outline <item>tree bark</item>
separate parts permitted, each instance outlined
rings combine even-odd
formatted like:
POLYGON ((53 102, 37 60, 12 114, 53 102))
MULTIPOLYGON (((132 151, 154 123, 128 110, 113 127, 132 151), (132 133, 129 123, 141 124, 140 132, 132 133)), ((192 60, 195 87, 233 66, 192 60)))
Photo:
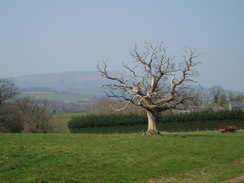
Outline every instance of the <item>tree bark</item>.
POLYGON ((148 129, 146 133, 146 135, 160 135, 160 133, 157 129, 157 125, 159 118, 158 112, 149 110, 146 110, 148 119, 148 129))

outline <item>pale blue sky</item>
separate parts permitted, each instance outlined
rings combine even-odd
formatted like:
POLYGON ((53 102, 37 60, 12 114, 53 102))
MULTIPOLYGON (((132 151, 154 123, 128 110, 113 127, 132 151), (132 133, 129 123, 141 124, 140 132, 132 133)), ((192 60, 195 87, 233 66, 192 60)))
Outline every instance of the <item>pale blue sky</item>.
POLYGON ((184 46, 195 48, 203 54, 197 60, 203 62, 198 68, 200 75, 199 82, 205 86, 220 85, 226 89, 244 91, 244 0, 101 0, 4 0, 0 0, 0 77, 12 77, 33 74, 72 71, 96 71, 96 64, 107 59, 111 70, 120 70, 121 62, 132 62, 129 51, 133 49, 135 44, 142 45, 145 40, 157 42, 163 40, 169 47, 169 54, 174 55, 176 60, 180 61, 184 46))

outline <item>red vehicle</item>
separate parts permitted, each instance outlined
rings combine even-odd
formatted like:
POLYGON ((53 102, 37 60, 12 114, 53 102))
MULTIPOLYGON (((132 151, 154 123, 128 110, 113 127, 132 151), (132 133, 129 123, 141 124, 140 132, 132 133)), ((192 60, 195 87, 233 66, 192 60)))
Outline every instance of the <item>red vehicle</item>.
POLYGON ((219 129, 222 133, 227 132, 236 132, 234 131, 238 128, 237 127, 232 125, 233 126, 229 125, 221 125, 220 124, 219 129))

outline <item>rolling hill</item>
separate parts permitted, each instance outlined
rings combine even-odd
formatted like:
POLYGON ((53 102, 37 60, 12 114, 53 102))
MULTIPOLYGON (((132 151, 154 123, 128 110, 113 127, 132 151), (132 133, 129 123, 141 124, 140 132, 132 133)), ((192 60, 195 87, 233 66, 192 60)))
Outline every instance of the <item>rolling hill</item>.
MULTIPOLYGON (((106 95, 103 90, 100 86, 108 81, 103 78, 98 72, 94 71, 68 71, 70 72, 53 73, 41 74, 21 76, 22 77, 7 78, 12 81, 24 92, 30 94, 30 91, 35 93, 36 96, 39 93, 40 96, 44 92, 49 92, 59 94, 77 95, 84 96, 90 98, 94 98, 106 95)), ((205 94, 203 101, 209 101, 211 100, 209 95, 210 89, 209 87, 203 87, 203 90, 205 94)), ((120 75, 120 72, 116 71, 110 71, 111 76, 120 75)), ((231 92, 235 95, 241 94, 242 96, 244 93, 240 92, 233 91, 231 92)), ((48 98, 47 95, 49 93, 45 93, 46 98, 50 99, 50 95, 48 98)), ((230 91, 229 90, 225 90, 226 94, 230 91)), ((61 96, 55 96, 56 98, 61 96)))
POLYGON ((24 91, 48 91, 46 92, 55 91, 63 91, 84 94, 84 95, 89 94, 94 94, 99 95, 104 92, 103 91, 100 87, 105 81, 100 75, 98 72, 78 71, 69 71, 71 72, 51 73, 43 74, 29 75, 12 78, 8 78, 12 81, 20 88, 24 91))
MULTIPOLYGON (((31 96, 40 99, 48 99, 52 105, 52 109, 50 111, 54 110, 58 112, 76 112, 87 111, 87 107, 95 102, 99 98, 106 95, 100 86, 106 82, 106 80, 100 76, 99 72, 91 72, 73 71, 71 72, 51 73, 43 74, 29 75, 12 78, 6 78, 16 84, 21 90, 20 97, 31 96)), ((116 74, 116 72, 111 72, 111 74, 116 74)))
POLYGON ((10 78, 16 85, 22 88, 33 87, 37 86, 40 87, 48 87, 55 88, 64 89, 68 87, 68 89, 75 87, 76 88, 78 83, 79 84, 84 82, 99 81, 103 80, 103 78, 97 72, 79 71, 69 71, 71 72, 52 73, 29 75, 12 78, 10 78))

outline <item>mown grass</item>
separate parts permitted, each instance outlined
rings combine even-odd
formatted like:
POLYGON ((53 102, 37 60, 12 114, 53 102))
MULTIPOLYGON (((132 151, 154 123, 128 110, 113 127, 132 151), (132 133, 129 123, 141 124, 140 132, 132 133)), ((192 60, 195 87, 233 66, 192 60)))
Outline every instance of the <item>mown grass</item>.
POLYGON ((244 156, 244 131, 239 131, 235 133, 222 134, 216 131, 208 132, 180 133, 166 134, 162 136, 142 136, 137 134, 131 135, 67 134, 0 134, 0 182, 8 183, 17 182, 63 182, 83 182, 87 183, 94 182, 107 183, 111 182, 122 183, 127 183, 134 182, 141 183, 151 179, 156 182, 158 180, 168 179, 174 182, 220 182, 244 174, 244 164, 241 163, 244 156))

